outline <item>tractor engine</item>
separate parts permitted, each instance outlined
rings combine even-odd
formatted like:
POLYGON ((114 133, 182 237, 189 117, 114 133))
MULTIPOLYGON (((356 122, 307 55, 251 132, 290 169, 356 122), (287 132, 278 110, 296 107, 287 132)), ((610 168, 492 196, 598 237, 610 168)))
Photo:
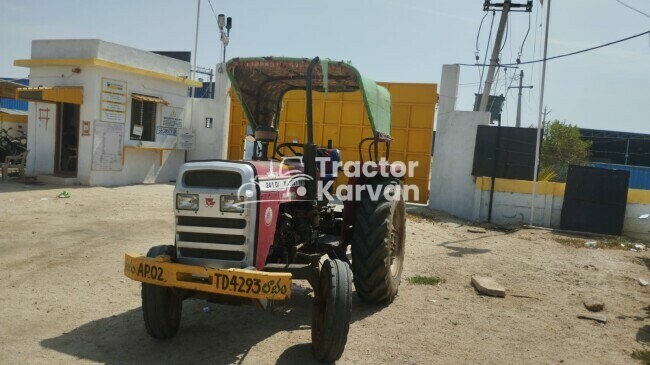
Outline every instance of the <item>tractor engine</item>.
MULTIPOLYGON (((295 263, 300 261, 299 255, 318 251, 318 241, 322 234, 340 235, 342 216, 326 204, 313 205, 305 195, 305 186, 309 178, 303 173, 301 165, 284 165, 277 161, 204 161, 187 163, 182 166, 175 188, 176 248, 177 256, 180 263, 216 268, 263 268, 266 263, 295 263)), ((336 175, 330 172, 322 175, 324 180, 332 179, 336 175)))
POLYGON ((186 162, 181 168, 174 192, 174 207, 176 223, 175 235, 177 256, 180 263, 216 268, 243 268, 255 266, 256 260, 256 249, 255 245, 259 220, 258 214, 260 190, 252 183, 256 176, 254 166, 248 163, 233 161, 186 162))
MULTIPOLYGON (((288 264, 307 261, 300 259, 323 248, 319 245, 324 235, 341 236, 342 214, 324 201, 315 206, 306 198, 305 187, 311 177, 304 174, 301 160, 286 159, 281 162, 275 161, 206 161, 185 163, 181 168, 174 193, 175 199, 176 233, 176 251, 179 262, 215 268, 263 268, 266 263, 288 264)), ((318 155, 334 161, 340 161, 340 152, 335 149, 318 149, 318 155)), ((324 183, 334 180, 337 175, 329 162, 320 177, 324 183)))

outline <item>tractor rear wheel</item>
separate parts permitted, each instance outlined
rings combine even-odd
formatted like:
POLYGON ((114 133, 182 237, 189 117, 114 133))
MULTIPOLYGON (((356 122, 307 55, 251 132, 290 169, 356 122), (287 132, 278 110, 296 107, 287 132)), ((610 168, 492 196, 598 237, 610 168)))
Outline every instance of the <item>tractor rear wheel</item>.
MULTIPOLYGON (((143 283, 141 293, 143 314, 146 330, 153 337, 157 339, 166 339, 171 338, 176 334, 179 329, 182 309, 182 299, 174 293, 171 288, 155 285, 143 283)), ((174 246, 166 245, 152 247, 147 253, 147 257, 154 258, 158 256, 165 255, 170 256, 173 260, 176 256, 174 246)))
POLYGON ((356 292, 364 302, 375 304, 392 302, 398 292, 403 266, 405 247, 405 231, 406 223, 405 204, 401 196, 401 184, 398 180, 384 181, 368 184, 374 191, 381 186, 378 199, 371 199, 369 192, 365 188, 361 193, 361 200, 355 205, 355 219, 353 230, 351 246, 352 252, 352 267, 356 292), (394 198, 384 196, 385 189, 392 189, 394 194, 400 194, 394 198))
POLYGON ((312 349, 316 359, 325 362, 333 362, 340 358, 346 345, 352 309, 352 273, 348 265, 342 260, 326 260, 321 269, 319 285, 316 289, 312 314, 312 349))

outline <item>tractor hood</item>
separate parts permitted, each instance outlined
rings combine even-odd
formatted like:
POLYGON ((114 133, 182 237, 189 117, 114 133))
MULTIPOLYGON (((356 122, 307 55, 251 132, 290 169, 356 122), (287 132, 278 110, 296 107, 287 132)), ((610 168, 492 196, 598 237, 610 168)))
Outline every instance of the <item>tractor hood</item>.
MULTIPOLYGON (((254 130, 259 126, 271 127, 277 130, 282 106, 282 99, 285 93, 292 90, 305 90, 307 69, 311 60, 304 58, 295 58, 266 57, 262 58, 236 58, 229 61, 226 66, 227 73, 237 94, 249 123, 254 130)), ((313 90, 321 92, 348 92, 361 91, 369 120, 375 136, 390 137, 391 125, 391 101, 390 94, 387 89, 364 77, 351 65, 345 62, 322 59, 313 72, 312 83, 313 90)))
POLYGON ((245 161, 254 167, 256 176, 259 180, 283 178, 291 179, 295 175, 304 173, 304 166, 302 162, 286 161, 269 160, 267 161, 245 161))

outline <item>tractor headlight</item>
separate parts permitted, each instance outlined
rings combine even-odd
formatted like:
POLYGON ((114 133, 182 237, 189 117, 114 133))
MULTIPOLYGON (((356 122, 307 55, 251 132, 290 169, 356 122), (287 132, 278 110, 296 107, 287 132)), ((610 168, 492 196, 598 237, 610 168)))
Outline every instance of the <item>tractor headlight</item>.
POLYGON ((199 196, 196 194, 176 194, 176 209, 181 210, 189 210, 198 211, 199 207, 199 196))
POLYGON ((222 195, 220 199, 220 210, 223 212, 240 213, 244 213, 244 204, 245 198, 238 196, 230 196, 222 195))

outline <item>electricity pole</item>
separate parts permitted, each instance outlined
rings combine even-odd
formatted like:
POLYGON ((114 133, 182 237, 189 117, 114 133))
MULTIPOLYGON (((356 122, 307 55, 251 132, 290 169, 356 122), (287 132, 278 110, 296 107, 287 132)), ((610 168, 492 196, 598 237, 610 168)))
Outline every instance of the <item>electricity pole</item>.
POLYGON ((508 16, 512 8, 525 8, 524 11, 528 12, 532 11, 532 1, 528 0, 526 4, 513 4, 511 0, 504 0, 503 3, 497 4, 498 3, 493 4, 488 0, 484 0, 484 11, 495 10, 497 8, 501 8, 501 16, 498 28, 490 61, 488 72, 482 94, 480 105, 478 111, 490 111, 487 108, 489 95, 494 79, 496 68, 499 61, 499 55, 508 18, 508 16))
MULTIPOLYGON (((491 111, 492 106, 488 107, 488 101, 497 65, 499 62, 499 56, 509 12, 514 11, 520 11, 531 12, 533 0, 527 0, 526 4, 520 4, 514 3, 510 0, 505 0, 501 3, 492 4, 490 0, 484 0, 483 11, 496 11, 496 8, 502 8, 502 12, 492 54, 490 61, 490 65, 480 101, 479 107, 477 111, 491 111), (525 8, 523 10, 511 10, 511 9, 525 8)), ((492 170, 490 194, 490 198, 488 210, 488 222, 491 223, 492 219, 493 195, 494 197, 495 182, 497 175, 498 161, 500 150, 501 114, 499 120, 496 135, 493 170, 492 170)))
POLYGON ((492 85, 497 64, 499 60, 499 54, 506 24, 508 18, 508 14, 510 10, 511 2, 510 0, 505 0, 502 5, 503 7, 499 24, 497 34, 495 40, 487 76, 483 90, 480 104, 479 111, 488 111, 487 107, 489 95, 492 85))
POLYGON ((546 122, 546 118, 552 111, 553 110, 548 110, 547 112, 547 107, 545 104, 544 108, 544 112, 542 113, 543 115, 542 126, 545 127, 546 122))
POLYGON ((519 86, 517 87, 508 87, 508 89, 514 88, 519 89, 518 95, 517 114, 516 123, 516 127, 521 127, 521 107, 522 91, 524 88, 531 89, 534 87, 532 86, 522 86, 524 75, 524 74, 523 70, 520 71, 520 75, 519 86))

